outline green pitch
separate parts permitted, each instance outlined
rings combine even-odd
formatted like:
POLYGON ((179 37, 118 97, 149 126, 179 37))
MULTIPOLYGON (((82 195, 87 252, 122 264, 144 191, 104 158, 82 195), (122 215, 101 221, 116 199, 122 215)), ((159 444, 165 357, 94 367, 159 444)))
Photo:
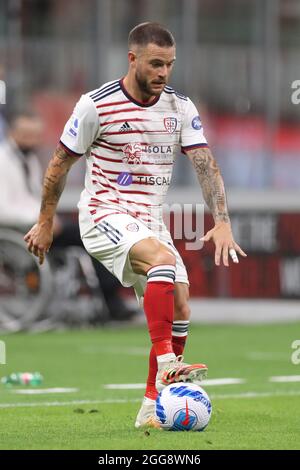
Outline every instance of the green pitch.
POLYGON ((293 365, 291 361, 293 340, 300 339, 299 325, 238 326, 192 326, 185 357, 186 361, 202 361, 209 365, 209 379, 224 378, 234 378, 245 379, 244 383, 232 385, 216 385, 204 387, 212 399, 213 407, 212 419, 207 429, 201 433, 168 432, 157 430, 135 430, 134 422, 143 394, 142 389, 105 389, 106 384, 139 384, 145 381, 147 369, 147 352, 150 345, 146 328, 101 329, 97 330, 51 332, 40 334, 15 334, 0 337, 6 343, 7 355, 7 365, 0 365, 0 376, 19 371, 40 371, 44 377, 44 383, 38 388, 74 388, 76 392, 27 395, 14 393, 25 386, 7 388, 0 384, 0 449, 213 449, 300 449, 300 382, 275 383, 268 380, 273 376, 300 375, 300 365, 293 365))

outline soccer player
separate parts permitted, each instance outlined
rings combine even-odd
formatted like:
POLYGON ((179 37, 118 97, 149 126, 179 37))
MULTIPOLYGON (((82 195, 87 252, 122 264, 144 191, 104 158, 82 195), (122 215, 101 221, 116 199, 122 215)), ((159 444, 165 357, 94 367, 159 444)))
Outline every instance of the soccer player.
POLYGON ((181 362, 189 327, 190 310, 188 305, 189 285, 186 269, 162 220, 162 206, 170 181, 176 148, 180 146, 195 168, 205 200, 214 218, 215 226, 203 237, 203 241, 213 240, 215 244, 215 263, 220 266, 221 258, 227 267, 229 253, 234 261, 238 262, 237 254, 247 256, 233 239, 222 177, 206 141, 197 109, 191 100, 167 85, 175 60, 175 41, 171 33, 160 24, 148 22, 137 26, 129 33, 128 72, 124 78, 109 82, 81 97, 65 127, 45 175, 41 208, 38 221, 25 236, 29 250, 39 257, 41 264, 52 242, 53 220, 58 201, 63 190, 68 171, 77 160, 85 154, 87 166, 85 184, 79 203, 79 221, 82 240, 87 251, 98 260, 126 286, 133 286, 138 298, 142 299, 152 345, 149 361, 149 372, 144 400, 135 422, 136 427, 154 423, 155 400, 160 389, 166 385, 178 381, 198 381, 206 375, 207 367, 203 364, 185 364, 181 362))

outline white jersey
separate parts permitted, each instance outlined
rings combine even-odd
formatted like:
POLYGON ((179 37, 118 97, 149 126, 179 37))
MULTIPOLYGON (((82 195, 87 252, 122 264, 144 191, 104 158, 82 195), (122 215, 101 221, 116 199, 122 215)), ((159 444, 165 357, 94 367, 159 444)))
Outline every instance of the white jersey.
POLYGON ((83 235, 109 214, 129 213, 153 229, 158 230, 162 220, 162 205, 171 180, 173 164, 178 147, 184 152, 189 149, 207 146, 197 109, 190 99, 178 93, 167 85, 162 93, 149 104, 141 103, 130 96, 121 80, 109 82, 97 89, 82 96, 75 107, 72 115, 66 124, 60 140, 67 151, 76 156, 85 155, 87 163, 85 186, 78 205, 81 234, 83 235))

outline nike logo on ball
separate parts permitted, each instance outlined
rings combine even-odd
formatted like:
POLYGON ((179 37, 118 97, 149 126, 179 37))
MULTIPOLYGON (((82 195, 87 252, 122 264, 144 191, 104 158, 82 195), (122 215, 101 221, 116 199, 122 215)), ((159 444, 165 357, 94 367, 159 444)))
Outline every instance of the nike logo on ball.
POLYGON ((184 426, 187 426, 189 423, 189 412, 187 398, 186 401, 186 414, 185 419, 180 423, 184 426))

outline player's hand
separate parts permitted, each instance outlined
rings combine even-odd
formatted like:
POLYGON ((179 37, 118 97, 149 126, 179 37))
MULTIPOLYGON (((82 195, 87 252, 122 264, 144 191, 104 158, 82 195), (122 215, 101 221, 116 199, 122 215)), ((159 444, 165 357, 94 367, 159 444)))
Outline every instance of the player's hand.
POLYGON ((226 222, 218 222, 214 228, 207 232, 205 236, 200 239, 201 241, 206 242, 212 240, 214 241, 216 247, 215 254, 215 264, 219 267, 222 258, 224 266, 228 267, 229 265, 228 258, 229 254, 234 263, 239 263, 238 254, 244 257, 248 256, 247 255, 234 240, 230 224, 226 222))
POLYGON ((53 231, 52 226, 46 226, 38 224, 34 225, 24 237, 25 242, 27 243, 27 247, 29 251, 39 258, 39 264, 42 265, 45 259, 45 255, 49 250, 53 240, 53 231))

